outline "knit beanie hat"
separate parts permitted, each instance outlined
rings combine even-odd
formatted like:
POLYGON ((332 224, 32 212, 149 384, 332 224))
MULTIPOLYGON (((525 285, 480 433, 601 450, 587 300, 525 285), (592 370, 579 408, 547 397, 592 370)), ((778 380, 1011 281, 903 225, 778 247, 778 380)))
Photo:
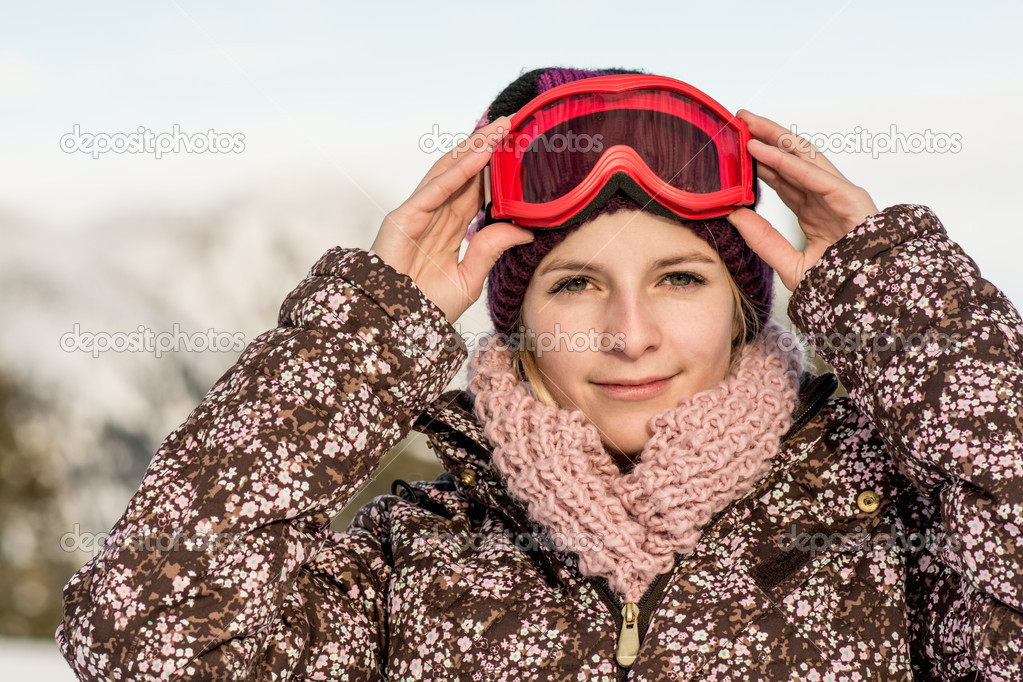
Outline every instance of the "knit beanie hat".
MULTIPOLYGON (((624 210, 644 210, 633 198, 619 192, 612 195, 579 223, 558 229, 535 230, 535 241, 509 248, 499 258, 488 275, 487 288, 488 309, 496 332, 511 336, 530 278, 542 259, 569 235, 598 216, 624 210)), ((687 227, 715 248, 738 287, 752 303, 756 311, 756 319, 747 320, 749 332, 746 341, 752 341, 754 329, 763 328, 769 318, 773 294, 773 270, 746 243, 733 225, 723 218, 697 221, 687 220, 671 215, 672 219, 687 227)), ((599 76, 644 73, 636 70, 610 69, 593 71, 562 68, 543 68, 524 73, 503 90, 494 100, 476 125, 476 130, 503 116, 510 116, 539 95, 562 84, 599 76)), ((482 210, 470 226, 467 235, 468 240, 489 222, 482 210)))

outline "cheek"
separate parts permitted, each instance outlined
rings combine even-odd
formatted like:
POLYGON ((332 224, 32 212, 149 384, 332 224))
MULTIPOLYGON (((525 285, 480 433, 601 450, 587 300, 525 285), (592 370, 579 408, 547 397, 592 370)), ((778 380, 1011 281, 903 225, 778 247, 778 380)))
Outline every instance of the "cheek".
POLYGON ((577 388, 580 378, 588 375, 588 363, 592 361, 592 353, 569 352, 564 350, 555 351, 551 350, 546 352, 538 345, 536 353, 537 357, 537 365, 550 389, 557 394, 571 398, 573 403, 578 402, 577 397, 578 392, 577 388))
POLYGON ((716 366, 729 361, 734 330, 733 308, 730 304, 719 308, 711 307, 688 311, 688 314, 675 316, 666 329, 666 334, 670 344, 683 352, 685 356, 695 359, 702 363, 710 363, 716 366))
POLYGON ((597 322, 588 315, 586 306, 565 304, 559 301, 552 301, 545 305, 531 301, 527 298, 523 303, 522 320, 529 331, 538 367, 549 374, 548 370, 563 375, 568 368, 586 365, 578 358, 567 358, 555 356, 576 356, 584 354, 572 350, 584 350, 592 346, 591 341, 594 335, 586 332, 595 328, 597 322))

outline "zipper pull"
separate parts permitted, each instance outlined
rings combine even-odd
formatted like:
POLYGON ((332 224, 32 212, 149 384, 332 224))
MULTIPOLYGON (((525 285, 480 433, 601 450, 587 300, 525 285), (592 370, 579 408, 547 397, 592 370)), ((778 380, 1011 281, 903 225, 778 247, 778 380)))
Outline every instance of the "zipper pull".
POLYGON ((637 657, 640 645, 638 629, 638 619, 640 611, 637 602, 627 602, 622 610, 623 622, 616 653, 617 662, 624 667, 630 667, 637 657))

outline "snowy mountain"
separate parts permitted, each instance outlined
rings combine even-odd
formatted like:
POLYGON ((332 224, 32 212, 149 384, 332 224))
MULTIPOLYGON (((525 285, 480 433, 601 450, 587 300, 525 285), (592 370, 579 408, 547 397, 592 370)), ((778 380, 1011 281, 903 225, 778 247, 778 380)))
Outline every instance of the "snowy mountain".
MULTIPOLYGON (((44 526, 35 533, 20 532, 24 514, 16 509, 5 515, 0 507, 0 530, 4 564, 32 565, 25 557, 45 557, 60 567, 61 585, 90 555, 88 551, 68 552, 77 542, 65 533, 104 533, 121 514, 161 440, 178 426, 254 337, 275 326, 279 305, 326 249, 336 245, 369 247, 386 211, 363 194, 339 192, 333 187, 295 184, 240 197, 216 209, 191 215, 126 215, 78 232, 55 233, 16 216, 0 214, 0 375, 17 387, 10 416, 17 457, 40 463, 52 485, 44 526), (152 347, 159 337, 177 350, 137 352, 147 334, 152 347), (206 350, 211 338, 218 350, 206 350)), ((387 491, 392 478, 433 477, 438 465, 427 449, 405 443, 402 464, 392 465, 366 495, 387 491)), ((24 627, 7 627, 0 612, 0 634, 40 634, 24 627)), ((484 323, 478 309, 467 317, 484 323)), ((49 604, 59 603, 59 594, 48 595, 49 604)))

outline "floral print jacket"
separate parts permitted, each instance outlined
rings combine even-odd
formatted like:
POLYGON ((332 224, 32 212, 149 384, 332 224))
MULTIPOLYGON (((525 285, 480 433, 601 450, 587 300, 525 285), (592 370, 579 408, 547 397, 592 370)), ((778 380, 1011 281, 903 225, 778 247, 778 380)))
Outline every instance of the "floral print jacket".
POLYGON ((65 658, 83 679, 395 680, 794 680, 1023 679, 1023 436, 1023 324, 1016 310, 953 241, 929 209, 903 204, 871 217, 827 251, 795 290, 788 309, 795 324, 835 368, 851 397, 834 399, 835 375, 805 376, 800 404, 771 469, 751 491, 711 519, 698 546, 655 582, 628 620, 604 582, 580 575, 576 555, 561 550, 507 494, 489 463, 489 449, 465 392, 441 393, 467 357, 456 331, 414 284, 365 250, 330 250, 282 305, 279 327, 258 337, 179 428, 168 436, 102 552, 69 580, 57 640, 65 658), (403 483, 363 508, 346 533, 332 532, 328 523, 376 471, 383 457, 412 427, 426 432, 446 471, 434 482, 403 483), (619 647, 639 647, 630 668, 618 663, 619 647))

